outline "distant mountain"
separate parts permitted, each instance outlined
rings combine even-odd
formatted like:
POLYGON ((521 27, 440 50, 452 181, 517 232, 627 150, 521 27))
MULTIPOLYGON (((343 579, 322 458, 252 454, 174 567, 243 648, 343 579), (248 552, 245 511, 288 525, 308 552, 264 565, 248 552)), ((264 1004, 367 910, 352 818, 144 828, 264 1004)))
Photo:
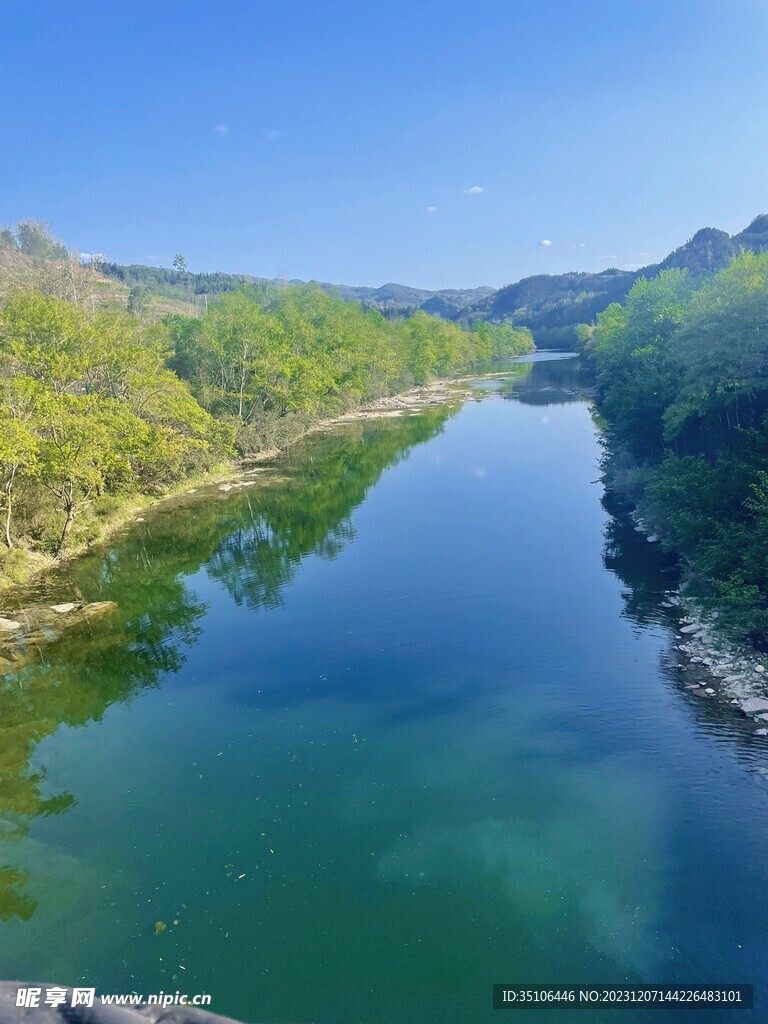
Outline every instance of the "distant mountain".
POLYGON ((365 308, 374 307, 391 316, 401 316, 419 309, 424 309, 446 319, 454 319, 463 310, 478 303, 495 292, 490 286, 467 289, 447 289, 435 291, 411 287, 392 282, 376 287, 341 285, 316 281, 306 282, 299 279, 271 279, 242 274, 210 273, 193 273, 137 264, 125 265, 108 262, 100 266, 103 273, 131 289, 145 290, 171 298, 188 298, 190 294, 211 296, 248 285, 266 285, 277 287, 311 284, 347 300, 359 301, 365 308))
POLYGON ((576 342, 576 324, 593 322, 596 315, 613 302, 621 301, 639 277, 651 278, 663 270, 674 268, 686 269, 693 274, 709 273, 722 268, 741 248, 757 252, 768 249, 768 215, 759 215, 741 233, 731 236, 727 232, 713 228, 704 228, 660 262, 633 271, 610 269, 597 273, 568 273, 557 275, 536 275, 502 288, 459 314, 459 318, 471 322, 478 319, 505 321, 532 329, 538 347, 561 348, 576 342))
POLYGON ((446 289, 435 291, 415 288, 391 282, 377 288, 358 286, 338 285, 322 282, 312 282, 325 290, 338 295, 344 299, 359 301, 364 305, 373 306, 384 311, 390 310, 402 312, 419 309, 451 320, 461 311, 481 301, 495 292, 489 285, 471 289, 446 289))
MULTIPOLYGON (((478 320, 504 321, 531 328, 539 348, 570 348, 576 341, 576 325, 590 322, 612 302, 622 301, 637 279, 651 277, 666 269, 681 268, 698 275, 713 272, 723 267, 742 248, 757 252, 768 249, 768 215, 760 215, 746 228, 734 236, 715 228, 704 228, 658 263, 635 270, 607 269, 598 273, 580 272, 531 276, 497 290, 487 286, 469 289, 426 290, 391 282, 377 288, 314 282, 319 287, 344 299, 358 301, 366 308, 377 308, 386 316, 397 317, 421 310, 440 317, 470 324, 478 320)), ((119 281, 133 292, 145 291, 170 300, 188 300, 194 296, 210 296, 251 284, 267 284, 280 287, 307 283, 299 280, 289 281, 220 273, 191 273, 139 265, 123 266, 108 262, 102 268, 105 274, 119 281)))

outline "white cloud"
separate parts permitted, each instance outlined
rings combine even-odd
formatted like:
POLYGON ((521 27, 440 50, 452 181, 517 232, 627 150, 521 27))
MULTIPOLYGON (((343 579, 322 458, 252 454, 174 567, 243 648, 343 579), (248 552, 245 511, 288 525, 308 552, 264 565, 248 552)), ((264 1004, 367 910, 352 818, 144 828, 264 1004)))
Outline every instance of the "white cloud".
POLYGON ((539 244, 540 246, 545 247, 549 247, 553 245, 552 241, 548 239, 543 239, 539 244))
POLYGON ((223 137, 227 137, 230 130, 228 126, 224 124, 218 124, 213 127, 213 131, 223 137))
POLYGON ((433 214, 437 212, 437 207, 431 205, 426 207, 426 212, 433 214))
POLYGON ((474 185, 465 189, 464 189, 462 194, 468 195, 472 195, 481 194, 485 191, 484 187, 478 185, 474 185))
POLYGON ((276 141, 280 138, 280 132, 276 130, 270 130, 266 136, 266 140, 268 143, 272 143, 276 141))

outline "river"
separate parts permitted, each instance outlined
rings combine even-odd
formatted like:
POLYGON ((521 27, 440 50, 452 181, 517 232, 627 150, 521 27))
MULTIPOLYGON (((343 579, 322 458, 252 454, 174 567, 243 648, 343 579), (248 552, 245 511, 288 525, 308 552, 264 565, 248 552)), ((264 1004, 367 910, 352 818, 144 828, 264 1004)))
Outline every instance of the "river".
MULTIPOLYGON (((768 1001, 768 747, 748 735, 740 720, 689 694, 669 657, 675 626, 662 592, 675 586, 674 568, 625 521, 607 512, 599 478, 600 438, 578 360, 540 355, 475 384, 476 400, 411 416, 348 424, 310 438, 258 474, 256 486, 163 502, 110 545, 70 564, 42 595, 47 600, 113 600, 117 611, 44 647, 0 685, 0 819, 4 828, 0 880, 0 975, 96 987, 99 992, 207 992, 216 1012, 271 1024, 410 1024, 490 1021, 492 983, 755 983, 757 1007, 768 1001)), ((692 1016, 664 1010, 585 1013, 539 1010, 515 1015, 526 1020, 678 1021, 692 1016)), ((693 1011, 695 1020, 766 1020, 768 1011, 693 1011)))

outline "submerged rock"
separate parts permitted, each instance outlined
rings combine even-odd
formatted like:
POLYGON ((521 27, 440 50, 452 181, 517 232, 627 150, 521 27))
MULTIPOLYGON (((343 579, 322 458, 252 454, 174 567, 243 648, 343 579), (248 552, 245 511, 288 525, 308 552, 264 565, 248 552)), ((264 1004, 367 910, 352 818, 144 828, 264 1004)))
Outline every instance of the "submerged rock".
POLYGON ((66 631, 90 619, 110 612, 118 606, 112 601, 89 602, 80 602, 65 602, 54 605, 41 604, 28 606, 15 612, 17 619, 0 618, 0 648, 4 659, 30 644, 39 644, 54 641, 66 631))

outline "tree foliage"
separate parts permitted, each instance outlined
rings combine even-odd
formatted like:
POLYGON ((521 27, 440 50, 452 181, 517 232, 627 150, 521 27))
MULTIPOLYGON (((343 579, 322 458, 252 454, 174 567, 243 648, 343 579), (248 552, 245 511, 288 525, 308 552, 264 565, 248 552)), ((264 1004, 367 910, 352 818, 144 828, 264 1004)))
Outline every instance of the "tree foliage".
POLYGON ((696 279, 682 271, 668 269, 652 280, 637 282, 624 304, 607 307, 586 337, 586 349, 594 360, 598 379, 600 403, 611 424, 615 442, 631 449, 646 467, 642 515, 656 529, 668 547, 684 556, 700 595, 723 609, 723 621, 762 645, 768 642, 768 254, 744 251, 717 274, 696 279))
MULTIPOLYGON (((72 256, 48 265, 39 290, 16 290, 0 307, 0 508, 6 548, 14 545, 16 536, 60 554, 86 515, 112 498, 169 486, 234 454, 234 441, 242 455, 291 440, 317 418, 349 409, 367 400, 464 369, 479 362, 532 349, 530 334, 483 324, 471 332, 423 313, 396 322, 313 287, 278 290, 250 285, 223 295, 198 319, 174 315, 155 325, 143 323, 138 296, 127 313, 95 309, 89 286, 94 272, 72 256)), ((43 231, 30 222, 27 243, 43 231)))
POLYGON ((18 486, 38 484, 54 498, 54 513, 63 517, 62 532, 49 542, 55 551, 62 551, 77 516, 105 492, 117 493, 145 489, 183 479, 189 472, 203 470, 230 452, 231 434, 199 406, 187 387, 166 364, 170 353, 166 331, 143 327, 130 315, 94 312, 59 297, 35 291, 17 291, 0 307, 0 420, 3 436, 0 454, 5 544, 13 545, 12 512, 18 486))

